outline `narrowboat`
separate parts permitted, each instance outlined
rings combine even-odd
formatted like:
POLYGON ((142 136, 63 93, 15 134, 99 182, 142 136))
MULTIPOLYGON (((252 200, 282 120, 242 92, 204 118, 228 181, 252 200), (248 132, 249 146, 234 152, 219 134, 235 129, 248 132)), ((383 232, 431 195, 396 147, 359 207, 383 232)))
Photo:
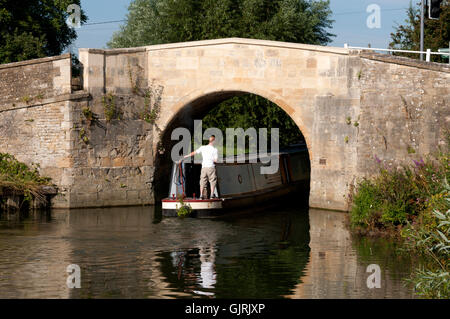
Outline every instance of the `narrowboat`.
POLYGON ((308 151, 305 145, 294 145, 277 153, 273 153, 264 157, 251 154, 226 158, 220 163, 216 163, 217 177, 217 186, 213 198, 203 199, 199 198, 200 190, 199 182, 201 169, 201 164, 180 162, 173 164, 169 193, 168 197, 162 200, 162 212, 165 217, 177 216, 177 210, 183 205, 190 206, 192 210, 190 217, 210 217, 219 216, 229 212, 255 209, 265 207, 275 199, 293 194, 306 193, 309 188, 310 172, 310 165, 308 151), (275 160, 278 159, 278 170, 273 174, 262 174, 261 167, 270 165, 269 160, 275 160))

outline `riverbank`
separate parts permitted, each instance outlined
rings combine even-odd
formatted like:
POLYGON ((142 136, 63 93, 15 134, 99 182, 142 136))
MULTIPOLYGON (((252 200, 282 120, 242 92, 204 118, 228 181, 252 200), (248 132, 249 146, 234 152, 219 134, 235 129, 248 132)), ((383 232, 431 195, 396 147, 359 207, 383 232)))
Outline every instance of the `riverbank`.
POLYGON ((50 197, 56 195, 57 191, 55 186, 51 182, 51 178, 40 176, 37 165, 27 166, 26 164, 19 161, 12 155, 5 153, 0 153, 0 212, 4 211, 13 212, 31 208, 46 208, 49 204, 50 197))
POLYGON ((405 166, 400 169, 391 169, 384 167, 379 159, 375 158, 380 166, 379 174, 371 178, 364 179, 359 182, 352 195, 353 203, 350 219, 350 225, 353 233, 362 236, 382 236, 395 237, 403 242, 402 248, 412 254, 422 255, 426 261, 423 267, 416 269, 415 273, 409 280, 414 284, 416 293, 426 298, 450 298, 450 196, 450 187, 448 183, 450 179, 449 159, 450 153, 446 151, 419 161, 415 161, 412 166, 405 166))

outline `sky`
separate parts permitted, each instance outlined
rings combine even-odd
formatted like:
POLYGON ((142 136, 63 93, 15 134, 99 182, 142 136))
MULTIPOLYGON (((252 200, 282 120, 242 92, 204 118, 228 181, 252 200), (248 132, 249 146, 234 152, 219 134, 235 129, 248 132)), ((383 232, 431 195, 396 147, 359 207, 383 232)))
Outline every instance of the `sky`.
MULTIPOLYGON (((336 35, 330 46, 343 47, 346 42, 351 46, 359 46, 366 47, 370 44, 374 48, 386 48, 390 41, 390 33, 394 31, 394 27, 399 24, 403 24, 406 17, 406 10, 409 6, 411 0, 330 0, 330 5, 333 12, 333 28, 329 31, 336 35), (378 25, 377 20, 372 20, 372 28, 369 28, 367 22, 368 17, 372 15, 374 11, 367 12, 369 5, 380 9, 380 22, 378 25)), ((127 9, 132 0, 81 0, 81 5, 88 17, 87 24, 77 30, 78 38, 73 45, 74 52, 78 48, 107 48, 107 43, 111 38, 113 32, 119 30, 119 26, 125 22, 117 22, 101 24, 96 24, 111 21, 118 21, 126 19, 127 9)), ((415 3, 419 0, 412 0, 415 3)))

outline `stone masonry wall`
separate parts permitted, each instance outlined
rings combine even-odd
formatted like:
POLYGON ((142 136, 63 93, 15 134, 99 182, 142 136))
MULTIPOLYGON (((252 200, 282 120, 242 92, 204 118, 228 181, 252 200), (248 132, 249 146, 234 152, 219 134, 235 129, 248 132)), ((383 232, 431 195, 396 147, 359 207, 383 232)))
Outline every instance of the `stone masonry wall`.
POLYGON ((73 142, 72 151, 74 164, 71 172, 70 207, 92 207, 154 204, 152 191, 153 163, 151 153, 152 136, 151 125, 141 120, 130 117, 126 110, 134 105, 128 98, 117 96, 116 106, 121 115, 120 119, 105 120, 103 111, 93 113, 98 118, 92 121, 87 120, 82 110, 86 108, 99 109, 102 104, 100 100, 81 101, 74 109, 74 114, 72 138, 73 142))
POLYGON ((79 104, 75 109, 73 138, 77 141, 73 147, 74 167, 72 172, 71 207, 92 207, 153 204, 153 175, 154 171, 152 147, 153 133, 153 125, 143 120, 142 115, 149 103, 145 95, 147 83, 141 80, 145 78, 145 51, 120 54, 108 54, 103 50, 81 49, 80 54, 80 62, 85 65, 83 79, 85 91, 89 93, 90 99, 79 104), (87 119, 82 109, 93 112, 94 119, 87 119), (107 118, 105 111, 107 107, 115 113, 111 118, 107 118))
POLYGON ((30 104, 63 94, 71 93, 71 65, 70 54, 65 54, 60 56, 38 59, 0 65, 0 110, 16 108, 18 104, 30 104))
POLYGON ((51 177, 53 182, 59 186, 60 194, 53 200, 56 206, 64 206, 67 201, 65 197, 66 192, 71 186, 70 181, 67 180, 66 169, 72 165, 70 133, 71 123, 71 98, 76 98, 76 96, 71 97, 71 65, 70 54, 60 56, 0 65, 0 152, 6 152, 14 155, 19 160, 29 164, 34 163, 39 164, 41 174, 51 177))
POLYGON ((139 58, 136 54, 124 55, 105 55, 88 54, 89 61, 82 60, 85 56, 81 54, 80 58, 86 65, 84 77, 86 91, 71 92, 71 60, 68 54, 61 56, 0 65, 0 152, 8 152, 27 164, 36 163, 40 165, 41 174, 51 177, 59 189, 59 194, 53 200, 52 207, 65 208, 150 204, 154 203, 152 190, 153 166, 152 142, 153 134, 152 124, 141 119, 147 105, 145 74, 145 50, 139 58), (106 120, 104 96, 111 98, 107 103, 114 111, 114 116, 110 119, 106 120), (93 118, 87 118, 85 114, 86 109, 93 113, 93 118), (97 59, 101 65, 96 65, 97 59), (99 80, 98 86, 94 80, 99 80))
POLYGON ((400 58, 393 58, 377 55, 363 56, 361 58, 361 66, 359 80, 361 88, 361 99, 360 112, 357 116, 360 124, 357 129, 358 151, 357 176, 366 176, 377 172, 378 168, 377 161, 383 166, 396 169, 402 165, 412 165, 414 160, 418 160, 446 146, 446 136, 449 132, 450 126, 450 68, 443 65, 433 64, 400 58))

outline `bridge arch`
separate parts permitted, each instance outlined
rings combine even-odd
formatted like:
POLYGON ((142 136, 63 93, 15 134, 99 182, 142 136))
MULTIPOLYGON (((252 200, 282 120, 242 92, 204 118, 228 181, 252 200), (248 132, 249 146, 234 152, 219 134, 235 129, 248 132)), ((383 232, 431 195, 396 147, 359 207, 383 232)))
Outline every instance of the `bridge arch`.
POLYGON ((289 104, 284 97, 277 93, 270 90, 264 90, 253 87, 245 87, 234 85, 225 86, 221 85, 219 86, 212 86, 195 90, 183 97, 171 107, 172 115, 163 121, 157 124, 163 128, 163 135, 173 128, 176 123, 180 123, 180 116, 191 111, 191 115, 196 116, 204 115, 212 109, 217 104, 234 96, 246 94, 253 94, 265 98, 278 106, 292 119, 304 137, 309 150, 311 146, 310 133, 311 129, 303 121, 299 110, 293 111, 294 107, 289 104), (296 112, 295 116, 292 115, 296 112))
MULTIPOLYGON (((276 104, 288 114, 303 134, 308 147, 311 169, 310 196, 310 206, 346 210, 348 205, 346 199, 356 163, 353 152, 348 149, 355 147, 353 143, 345 143, 346 140, 353 141, 355 134, 345 122, 345 117, 357 118, 360 101, 357 75, 361 68, 360 60, 350 55, 348 49, 323 47, 300 44, 289 44, 271 41, 232 38, 184 43, 159 45, 142 48, 141 56, 146 81, 165 88, 161 103, 161 115, 157 122, 158 132, 153 131, 155 137, 162 132, 164 148, 168 150, 167 132, 183 123, 185 127, 189 127, 188 119, 195 115, 200 116, 209 104, 219 102, 231 96, 245 92, 260 96, 276 104)), ((161 172, 159 152, 154 152, 154 181, 161 172)), ((162 140, 158 137, 153 139, 153 150, 157 150, 157 144, 162 140)))
POLYGON ((210 111, 220 103, 236 96, 247 94, 252 94, 263 98, 275 104, 285 112, 294 122, 304 138, 308 149, 308 154, 311 162, 311 156, 309 134, 309 129, 298 116, 294 118, 290 113, 293 109, 283 97, 273 92, 251 87, 225 86, 208 86, 210 87, 195 90, 183 97, 171 106, 172 114, 163 121, 157 124, 164 129, 161 130, 159 142, 164 146, 164 152, 156 152, 155 168, 156 166, 154 183, 156 196, 161 198, 167 196, 168 182, 167 177, 170 173, 172 162, 170 156, 172 147, 179 141, 171 141, 171 132, 178 127, 184 127, 193 130, 193 123, 195 119, 201 119, 210 111))

